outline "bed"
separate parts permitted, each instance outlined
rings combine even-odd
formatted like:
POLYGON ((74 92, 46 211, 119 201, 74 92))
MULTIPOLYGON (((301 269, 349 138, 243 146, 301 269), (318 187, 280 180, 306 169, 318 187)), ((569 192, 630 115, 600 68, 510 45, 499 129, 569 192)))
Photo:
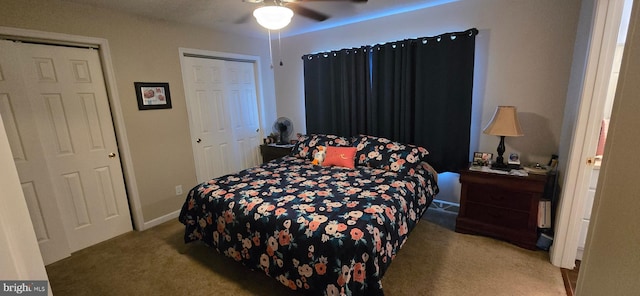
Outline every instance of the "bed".
POLYGON ((184 242, 200 241, 253 270, 259 270, 292 289, 313 295, 383 295, 381 280, 385 272, 438 191, 436 173, 423 159, 428 152, 424 148, 392 142, 384 138, 361 136, 350 139, 329 135, 308 135, 302 137, 289 156, 199 184, 189 191, 178 219, 185 225, 184 242), (327 165, 339 149, 338 163, 347 158, 347 165, 327 165), (318 165, 318 157, 323 158, 324 163, 318 165))

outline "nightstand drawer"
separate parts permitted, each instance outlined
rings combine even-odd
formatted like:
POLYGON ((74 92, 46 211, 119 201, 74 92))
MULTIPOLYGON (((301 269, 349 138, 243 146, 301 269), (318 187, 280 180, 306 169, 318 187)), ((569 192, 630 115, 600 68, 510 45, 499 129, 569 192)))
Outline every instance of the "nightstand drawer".
POLYGON ((507 227, 511 229, 520 229, 525 230, 529 228, 529 213, 527 212, 512 211, 506 209, 469 202, 466 209, 466 218, 474 220, 483 223, 503 227, 507 227))
POLYGON ((469 190, 475 193, 467 195, 467 201, 490 205, 517 210, 527 211, 531 208, 532 193, 513 191, 491 185, 469 183, 469 190))

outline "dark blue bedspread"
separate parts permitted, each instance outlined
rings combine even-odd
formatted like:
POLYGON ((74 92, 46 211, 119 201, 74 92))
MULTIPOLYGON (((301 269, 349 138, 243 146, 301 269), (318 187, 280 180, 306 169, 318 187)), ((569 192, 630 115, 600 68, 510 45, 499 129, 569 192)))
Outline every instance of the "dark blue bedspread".
POLYGON ((430 171, 419 169, 415 175, 401 179, 393 172, 362 167, 351 169, 313 165, 307 160, 287 156, 262 165, 205 182, 195 187, 189 192, 178 219, 185 225, 185 242, 200 240, 251 269, 260 270, 294 290, 302 290, 305 294, 330 295, 383 295, 381 279, 394 257, 407 239, 407 235, 416 225, 438 191, 436 180, 430 171))

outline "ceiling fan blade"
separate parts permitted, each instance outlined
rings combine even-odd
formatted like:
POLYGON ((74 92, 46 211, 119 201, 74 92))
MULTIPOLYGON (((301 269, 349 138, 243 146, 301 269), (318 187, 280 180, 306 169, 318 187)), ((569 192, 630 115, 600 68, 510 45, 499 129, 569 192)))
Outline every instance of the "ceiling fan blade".
POLYGON ((368 2, 368 0, 282 0, 282 2, 294 3, 299 2, 368 2))
POLYGON ((234 23, 237 24, 242 24, 248 22, 252 15, 252 13, 247 13, 243 15, 240 18, 236 19, 234 23))
POLYGON ((315 20, 320 22, 325 20, 329 18, 329 16, 327 15, 311 9, 309 9, 299 5, 287 5, 287 7, 291 9, 296 14, 315 20))

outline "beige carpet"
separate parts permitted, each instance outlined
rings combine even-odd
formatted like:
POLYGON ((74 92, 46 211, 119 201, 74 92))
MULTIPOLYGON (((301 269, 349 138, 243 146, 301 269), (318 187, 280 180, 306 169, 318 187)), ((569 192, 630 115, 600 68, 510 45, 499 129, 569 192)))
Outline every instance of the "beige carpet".
MULTIPOLYGON (((71 257, 47 266, 47 270, 54 295, 300 295, 283 286, 279 282, 260 273, 252 271, 201 244, 184 244, 182 240, 183 225, 176 221, 171 221, 143 232, 132 232, 75 253, 71 257)), ((506 243, 483 237, 459 234, 423 219, 413 232, 383 278, 385 295, 492 295, 566 295, 560 270, 549 263, 548 253, 541 251, 529 251, 506 243)))

